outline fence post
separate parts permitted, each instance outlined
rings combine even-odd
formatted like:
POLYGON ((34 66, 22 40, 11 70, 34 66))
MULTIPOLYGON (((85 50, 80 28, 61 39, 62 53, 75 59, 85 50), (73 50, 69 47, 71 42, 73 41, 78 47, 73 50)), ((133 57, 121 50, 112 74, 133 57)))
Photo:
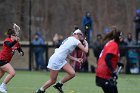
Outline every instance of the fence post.
POLYGON ((46 55, 45 53, 46 61, 46 67, 48 64, 48 57, 49 59, 48 54, 48 44, 46 44, 46 49, 45 47, 46 51, 46 55))
POLYGON ((29 44, 29 71, 33 70, 32 69, 32 48, 33 48, 32 44, 29 44))
POLYGON ((29 0, 29 25, 28 23, 29 27, 29 70, 31 71, 32 70, 31 65, 31 60, 32 62, 31 58, 32 54, 31 56, 32 49, 31 51, 32 48, 31 43, 31 34, 32 36, 31 31, 32 22, 31 18, 32 14, 31 15, 32 11, 32 0, 29 0))

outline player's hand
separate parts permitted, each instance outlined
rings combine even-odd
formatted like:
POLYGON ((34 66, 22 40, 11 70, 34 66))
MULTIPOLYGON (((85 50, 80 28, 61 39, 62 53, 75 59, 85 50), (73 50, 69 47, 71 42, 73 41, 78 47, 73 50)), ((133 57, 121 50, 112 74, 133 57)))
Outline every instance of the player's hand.
POLYGON ((117 84, 117 80, 112 78, 111 77, 108 81, 110 82, 106 84, 104 84, 108 86, 109 83, 111 86, 116 86, 117 84))
POLYGON ((88 43, 85 39, 83 43, 85 44, 83 45, 86 45, 87 47, 88 43))
POLYGON ((16 41, 18 41, 18 37, 16 36, 15 35, 13 39, 16 41))
POLYGON ((118 62, 117 66, 118 64, 118 66, 123 68, 124 66, 124 64, 119 62, 118 62))
POLYGON ((114 79, 118 79, 118 77, 115 71, 114 73, 113 71, 112 76, 114 79))
POLYGON ((20 53, 21 56, 24 56, 24 52, 22 50, 20 53))
POLYGON ((83 63, 83 59, 81 58, 77 58, 77 62, 82 63, 83 63))
POLYGON ((17 35, 17 41, 20 41, 20 39, 17 35))
POLYGON ((85 40, 84 38, 84 43, 87 44, 86 38, 85 40))

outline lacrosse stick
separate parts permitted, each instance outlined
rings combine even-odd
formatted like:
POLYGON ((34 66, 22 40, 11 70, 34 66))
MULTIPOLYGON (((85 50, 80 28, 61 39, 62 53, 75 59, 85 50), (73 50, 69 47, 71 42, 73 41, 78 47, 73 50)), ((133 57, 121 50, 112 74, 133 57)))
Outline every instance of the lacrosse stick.
MULTIPOLYGON (((17 37, 18 37, 18 40, 20 40, 19 35, 20 34, 19 31, 21 30, 19 26, 15 23, 13 23, 13 28, 17 37)), ((21 48, 20 55, 23 56, 24 54, 24 53, 21 48)))
MULTIPOLYGON (((109 83, 113 86, 116 86, 117 84, 117 78, 115 77, 113 77, 109 79, 109 83)), ((124 65, 120 63, 119 65, 118 63, 119 68, 116 70, 116 74, 118 77, 119 73, 124 66, 124 65)))
POLYGON ((15 32, 15 33, 19 38, 19 34, 20 28, 16 23, 13 23, 13 28, 15 32))

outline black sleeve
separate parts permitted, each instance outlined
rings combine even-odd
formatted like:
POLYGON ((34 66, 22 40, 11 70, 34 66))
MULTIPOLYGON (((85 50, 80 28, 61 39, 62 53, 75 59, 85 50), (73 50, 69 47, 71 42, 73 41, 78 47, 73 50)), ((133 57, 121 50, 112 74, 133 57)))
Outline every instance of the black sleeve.
POLYGON ((22 47, 20 47, 18 48, 17 49, 19 53, 24 51, 20 48, 22 47))
POLYGON ((16 41, 11 42, 9 41, 5 41, 4 44, 5 44, 9 47, 11 48, 12 47, 18 42, 16 41))
POLYGON ((113 56, 114 55, 110 53, 106 55, 105 60, 106 63, 110 71, 113 72, 114 70, 112 66, 112 64, 111 60, 113 56))

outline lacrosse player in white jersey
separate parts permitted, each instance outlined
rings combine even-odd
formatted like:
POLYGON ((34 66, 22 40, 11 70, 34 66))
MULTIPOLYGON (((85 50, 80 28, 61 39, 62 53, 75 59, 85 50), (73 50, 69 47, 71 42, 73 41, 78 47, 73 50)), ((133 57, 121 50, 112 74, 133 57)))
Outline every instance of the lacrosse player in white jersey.
POLYGON ((66 60, 67 58, 73 60, 74 60, 81 63, 83 62, 83 59, 81 58, 77 58, 70 56, 70 53, 77 47, 79 47, 83 52, 88 53, 88 44, 86 40, 84 40, 85 46, 79 41, 84 38, 82 37, 84 36, 81 30, 78 29, 73 32, 72 36, 69 37, 65 39, 62 43, 59 48, 55 49, 55 50, 54 54, 50 57, 49 61, 48 66, 47 66, 50 71, 50 79, 46 82, 45 83, 41 88, 36 91, 36 93, 45 93, 45 90, 51 86, 51 85, 56 84, 53 87, 59 91, 59 93, 64 93, 64 91, 62 89, 63 84, 70 80, 71 79, 75 76, 75 72, 73 68, 71 66, 66 60), (61 69, 65 71, 67 73, 57 84, 56 82, 58 74, 61 69))

